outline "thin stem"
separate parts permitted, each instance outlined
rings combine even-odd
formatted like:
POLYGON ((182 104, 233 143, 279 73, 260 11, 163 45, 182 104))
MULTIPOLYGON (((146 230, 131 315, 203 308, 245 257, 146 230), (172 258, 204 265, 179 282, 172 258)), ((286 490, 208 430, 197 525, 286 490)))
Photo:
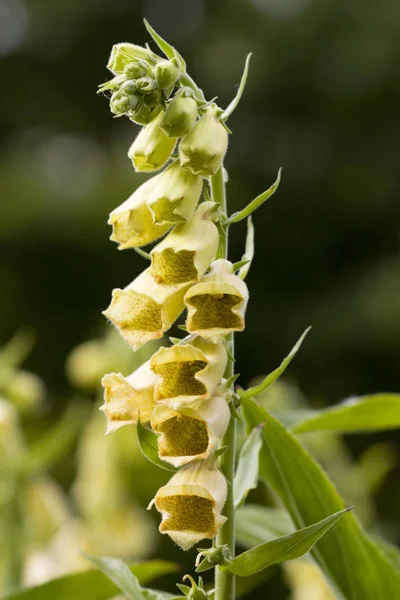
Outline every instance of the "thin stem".
MULTIPOLYGON (((236 434, 236 420, 232 416, 228 429, 221 443, 222 446, 227 446, 227 450, 221 457, 221 469, 228 483, 228 494, 223 513, 228 519, 219 531, 217 538, 217 545, 228 545, 233 558, 235 551, 235 521, 234 492, 233 488, 235 464, 236 434)), ((216 589, 215 600, 235 600, 235 574, 216 566, 215 575, 215 585, 216 589)), ((215 175, 211 177, 212 200, 220 204, 222 214, 227 215, 227 205, 222 165, 215 175)), ((218 258, 228 258, 228 227, 223 227, 220 234, 220 240, 218 258)), ((234 374, 234 360, 229 359, 224 376, 228 379, 234 374)), ((234 337, 232 333, 225 338, 232 357, 234 356, 234 337)))

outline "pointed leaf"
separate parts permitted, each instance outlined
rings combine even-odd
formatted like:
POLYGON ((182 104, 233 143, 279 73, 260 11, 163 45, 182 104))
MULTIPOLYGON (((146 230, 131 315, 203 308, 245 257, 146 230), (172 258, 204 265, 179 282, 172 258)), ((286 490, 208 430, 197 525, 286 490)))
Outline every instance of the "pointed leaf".
POLYGON ((244 91, 247 80, 249 70, 249 66, 252 53, 249 53, 246 58, 245 65, 241 79, 240 84, 235 97, 223 113, 221 118, 225 122, 234 111, 238 105, 244 91))
POLYGON ((131 600, 144 600, 145 596, 143 595, 141 586, 137 577, 132 573, 127 565, 121 560, 117 558, 107 557, 94 557, 87 555, 85 555, 88 559, 96 565, 100 571, 104 574, 123 591, 126 596, 131 600))
POLYGON ((247 223, 247 231, 245 247, 245 252, 242 257, 242 261, 247 261, 240 270, 238 274, 241 279, 244 281, 250 269, 254 255, 254 226, 252 222, 252 218, 248 216, 247 223))
POLYGON ((342 433, 353 433, 369 431, 381 431, 400 427, 400 394, 382 393, 355 398, 351 398, 344 402, 335 406, 319 411, 315 411, 309 416, 295 425, 292 430, 298 433, 326 430, 342 433))
POLYGON ((280 366, 272 372, 264 379, 262 383, 257 386, 251 388, 242 392, 241 396, 242 400, 255 397, 265 391, 269 387, 281 376, 288 366, 298 351, 308 332, 310 331, 311 327, 308 327, 297 342, 288 355, 282 362, 280 366))
POLYGON ((286 510, 282 508, 268 507, 251 504, 247 504, 238 510, 235 521, 237 543, 244 547, 250 548, 279 537, 287 535, 293 532, 294 528, 286 510))
POLYGON ((157 436, 154 432, 149 429, 145 428, 138 420, 137 427, 137 436, 140 448, 144 456, 152 463, 156 466, 165 470, 175 472, 176 470, 174 467, 161 459, 160 458, 158 452, 158 440, 157 436))
MULTIPOLYGON (((263 446, 260 452, 260 475, 277 494, 285 505, 297 527, 305 527, 323 518, 328 512, 332 514, 344 508, 344 502, 325 473, 294 435, 289 432, 264 409, 252 400, 248 399, 242 402, 242 412, 248 426, 252 428, 256 425, 264 423, 263 432, 263 446)), ((313 556, 342 593, 347 600, 383 600, 399 598, 400 582, 400 575, 380 549, 365 532, 353 514, 349 514, 325 535, 312 551, 313 556)))
POLYGON ((262 444, 262 431, 260 427, 255 427, 251 432, 241 448, 237 467, 234 480, 234 503, 236 511, 240 507, 245 500, 249 491, 256 488, 258 483, 259 458, 259 454, 262 444))
MULTIPOLYGON (((96 600, 108 600, 116 596, 119 591, 118 587, 99 571, 92 570, 68 575, 50 581, 40 585, 10 593, 3 597, 2 600, 69 600, 73 599, 96 600)), ((155 560, 129 566, 133 574, 135 574, 141 584, 144 585, 156 578, 177 571, 177 566, 173 563, 167 561, 155 560)))
POLYGON ((239 222, 243 220, 249 216, 257 209, 268 199, 274 194, 278 187, 281 179, 281 174, 282 168, 280 168, 278 172, 277 178, 273 185, 250 202, 244 209, 233 214, 229 217, 228 222, 231 223, 235 223, 239 222))
POLYGON ((255 547, 239 555, 226 568, 237 575, 244 576, 250 576, 274 564, 298 558, 309 552, 316 542, 341 518, 347 513, 349 509, 344 509, 308 527, 306 527, 286 536, 275 539, 255 547))

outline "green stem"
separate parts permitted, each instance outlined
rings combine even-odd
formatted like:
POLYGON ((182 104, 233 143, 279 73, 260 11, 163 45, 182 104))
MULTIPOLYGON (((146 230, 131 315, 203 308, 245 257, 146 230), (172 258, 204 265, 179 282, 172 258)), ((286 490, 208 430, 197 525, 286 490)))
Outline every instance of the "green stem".
MULTIPOLYGON (((235 466, 236 438, 236 419, 231 417, 228 429, 221 443, 222 446, 227 446, 227 450, 222 456, 220 460, 221 469, 228 483, 228 494, 223 513, 227 518, 226 522, 221 528, 217 536, 217 545, 223 545, 227 544, 234 558, 235 552, 235 522, 234 491, 233 487, 235 466)), ((235 600, 235 574, 216 566, 215 575, 215 600, 235 600)), ((226 217, 227 213, 227 205, 222 165, 215 175, 211 177, 212 198, 215 202, 220 203, 221 211, 226 217)), ((228 258, 228 230, 225 226, 221 231, 218 258, 228 258)), ((234 361, 229 359, 224 376, 228 379, 234 374, 234 361)), ((234 356, 234 337, 232 333, 225 338, 232 357, 234 356)))

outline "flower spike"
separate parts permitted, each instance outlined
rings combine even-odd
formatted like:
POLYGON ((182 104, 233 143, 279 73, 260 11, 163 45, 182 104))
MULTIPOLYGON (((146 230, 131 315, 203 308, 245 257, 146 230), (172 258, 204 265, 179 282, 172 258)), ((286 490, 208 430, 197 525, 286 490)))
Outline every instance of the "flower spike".
POLYGON ((154 399, 154 387, 157 379, 150 369, 150 361, 149 360, 127 377, 125 377, 120 373, 114 373, 106 374, 102 379, 102 385, 104 389, 104 403, 100 408, 105 414, 107 418, 107 433, 115 430, 125 425, 137 423, 138 419, 143 423, 149 422, 155 404, 154 399))
POLYGON ((159 529, 161 533, 167 533, 182 549, 187 550, 204 538, 210 539, 214 538, 226 519, 221 513, 227 495, 227 486, 224 476, 215 466, 207 461, 197 461, 180 469, 171 479, 167 485, 159 489, 154 499, 150 504, 149 509, 154 502, 157 509, 162 515, 162 521, 159 529))
POLYGON ((160 339, 184 309, 183 298, 190 284, 184 284, 172 286, 158 285, 147 269, 124 289, 114 289, 111 304, 103 313, 117 328, 124 339, 136 350, 151 339, 160 339))
POLYGON ((212 264, 210 272, 202 278, 202 280, 187 291, 184 300, 188 310, 186 328, 189 333, 197 334, 214 341, 232 332, 244 330, 244 316, 248 299, 248 292, 246 284, 237 276, 233 272, 233 264, 226 260, 220 259, 212 264))
POLYGON ((197 336, 190 336, 181 343, 170 347, 160 348, 153 356, 150 361, 151 370, 158 376, 155 388, 155 398, 156 402, 165 401, 171 406, 175 408, 183 403, 187 404, 199 398, 208 399, 214 392, 221 380, 227 364, 227 354, 222 341, 216 344, 197 336))

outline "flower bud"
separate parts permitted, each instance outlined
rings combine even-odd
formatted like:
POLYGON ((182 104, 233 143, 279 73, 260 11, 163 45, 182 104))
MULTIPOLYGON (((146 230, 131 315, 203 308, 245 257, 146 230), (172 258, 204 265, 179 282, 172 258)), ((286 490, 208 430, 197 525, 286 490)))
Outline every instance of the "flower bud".
POLYGON ((178 79, 180 75, 180 71, 178 67, 172 62, 168 60, 162 60, 158 62, 155 68, 155 75, 158 87, 162 89, 171 87, 175 84, 178 79))
POLYGON ((112 95, 110 102, 110 111, 117 115, 122 115, 127 112, 134 110, 138 105, 140 101, 139 97, 134 94, 128 94, 123 91, 117 91, 112 95))
POLYGON ((185 221, 191 219, 198 202, 201 193, 203 181, 201 177, 193 174, 181 168, 178 160, 176 160, 161 173, 153 179, 155 185, 152 188, 149 193, 148 204, 154 215, 154 221, 157 223, 175 223, 185 221))
POLYGON ((152 91, 157 87, 157 83, 156 82, 153 78, 146 76, 138 79, 137 79, 135 83, 137 87, 138 92, 142 95, 146 95, 148 93, 152 91))
POLYGON ((159 529, 161 533, 167 533, 182 549, 187 550, 202 539, 211 539, 215 537, 219 529, 227 519, 220 514, 226 499, 227 485, 224 476, 215 466, 207 461, 196 461, 179 470, 171 479, 166 486, 159 489, 149 508, 155 503, 156 508, 162 515, 162 522, 159 529))
POLYGON ((158 439, 159 457, 177 467, 184 465, 195 460, 207 459, 217 447, 227 429, 230 418, 230 411, 226 400, 221 396, 214 396, 207 400, 199 399, 188 406, 183 405, 176 410, 165 404, 157 404, 151 417, 151 426, 155 432, 161 434, 158 439))
POLYGON ((105 414, 107 418, 107 433, 115 430, 124 425, 137 423, 138 419, 143 423, 149 422, 152 411, 154 407, 154 387, 157 379, 150 369, 150 361, 148 361, 126 378, 120 373, 114 373, 106 374, 101 381, 104 388, 104 405, 100 408, 105 414))
POLYGON ((221 164, 227 149, 228 141, 228 134, 226 129, 219 119, 216 107, 211 106, 204 115, 194 126, 190 133, 183 138, 180 144, 179 153, 181 166, 193 173, 208 176, 215 174, 221 164))
POLYGON ((174 408, 178 407, 183 403, 187 404, 197 399, 209 399, 219 384, 225 370, 227 362, 227 353, 222 342, 215 344, 197 336, 189 336, 181 343, 173 346, 160 348, 150 359, 151 370, 158 376, 155 388, 155 401, 165 401, 174 408))
POLYGON ((113 226, 113 233, 110 240, 118 242, 120 249, 142 246, 151 243, 168 231, 173 223, 186 220, 191 218, 196 207, 202 188, 202 178, 191 174, 180 168, 179 161, 175 161, 160 174, 148 180, 133 193, 130 198, 111 213, 108 223, 113 226))
POLYGON ((142 59, 138 59, 140 60, 130 62, 126 64, 123 70, 123 74, 129 79, 135 80, 145 76, 149 74, 150 70, 149 65, 142 59))
POLYGON ((152 171, 160 169, 166 162, 169 158, 175 146, 175 140, 170 140, 160 128, 160 124, 163 118, 163 113, 161 112, 151 123, 142 128, 128 151, 128 156, 132 161, 136 171, 152 171))
POLYGON ((15 372, 8 382, 4 389, 6 396, 22 411, 28 411, 42 403, 46 395, 46 392, 44 382, 35 374, 24 370, 20 370, 15 372))
POLYGON ((147 270, 142 273, 129 285, 124 290, 118 289, 113 290, 111 305, 103 313, 117 328, 122 336, 135 351, 151 339, 160 339, 182 312, 184 307, 183 298, 190 284, 184 284, 173 286, 158 285, 147 270))
POLYGON ((167 284, 175 284, 198 280, 206 271, 214 258, 218 248, 218 231, 216 225, 208 218, 215 205, 209 201, 201 203, 190 222, 177 225, 169 235, 151 251, 152 266, 149 271, 158 283, 167 284))
POLYGON ((248 299, 248 289, 244 282, 233 273, 233 264, 226 260, 220 259, 212 264, 210 272, 202 278, 200 282, 190 288, 185 296, 185 303, 188 309, 188 313, 186 325, 188 332, 200 335, 215 341, 231 332, 242 331, 245 325, 244 316, 248 299))
POLYGON ((134 122, 141 125, 146 125, 152 122, 162 110, 162 106, 163 96, 161 91, 157 88, 149 92, 145 96, 141 96, 141 101, 134 111, 131 111, 128 116, 134 122))
POLYGON ((115 74, 123 73, 126 66, 132 63, 137 63, 140 59, 150 64, 155 64, 160 58, 150 50, 146 48, 128 43, 120 43, 113 46, 107 66, 107 68, 115 74))
POLYGON ((196 102, 193 98, 181 96, 175 96, 168 105, 165 115, 161 124, 161 127, 168 137, 174 138, 184 136, 192 130, 196 121, 198 113, 198 107, 196 102))

